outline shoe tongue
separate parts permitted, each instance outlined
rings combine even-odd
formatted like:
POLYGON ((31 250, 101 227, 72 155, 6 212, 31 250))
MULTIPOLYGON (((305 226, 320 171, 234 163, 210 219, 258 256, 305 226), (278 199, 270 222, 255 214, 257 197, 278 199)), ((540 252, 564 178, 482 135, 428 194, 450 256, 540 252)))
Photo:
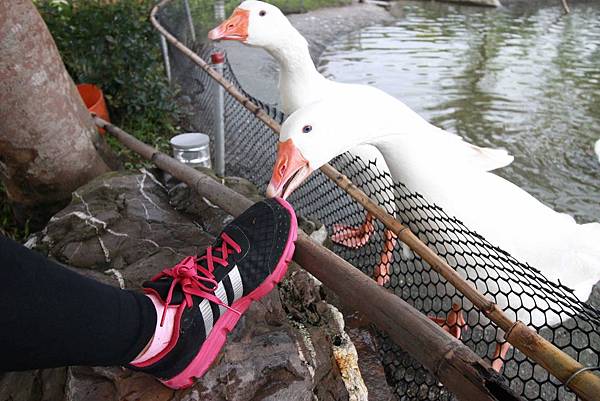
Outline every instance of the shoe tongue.
MULTIPOLYGON (((173 279, 169 277, 165 277, 160 279, 156 281, 148 281, 143 284, 143 287, 149 288, 155 290, 157 294, 158 294, 162 301, 166 303, 167 296, 173 279)), ((183 303, 183 295, 181 290, 176 287, 173 291, 171 300, 170 305, 176 305, 183 303)))
MULTIPOLYGON (((143 284, 143 287, 154 289, 163 302, 166 302, 169 290, 173 279, 169 277, 164 277, 156 281, 148 281, 143 284)), ((249 245, 249 240, 243 229, 235 225, 231 224, 226 227, 226 232, 229 237, 242 248, 242 254, 244 249, 248 249, 249 245)), ((215 264, 213 273, 217 282, 221 281, 235 263, 237 256, 237 252, 229 253, 228 260, 228 266, 224 267, 217 263, 215 264)), ((183 294, 178 284, 172 294, 171 305, 176 305, 180 304, 184 301, 183 294)), ((223 242, 222 238, 218 238, 213 245, 213 256, 221 258, 221 249, 223 242)), ((196 263, 208 269, 207 262, 204 258, 196 263)), ((231 251, 231 246, 226 247, 231 251)))
MULTIPOLYGON (((231 245, 227 244, 228 255, 226 259, 227 264, 224 266, 217 262, 214 263, 214 268, 213 273, 215 281, 220 282, 226 274, 228 274, 235 265, 240 257, 240 254, 235 251, 231 245)), ((242 250, 242 255, 248 247, 249 241, 243 229, 235 225, 229 224, 224 231, 235 243, 239 245, 242 250)), ((213 257, 221 259, 223 258, 221 251, 224 242, 219 236, 212 247, 212 253, 213 257)), ((207 269, 208 269, 208 261, 204 258, 198 259, 198 264, 207 269)))
POLYGON ((241 228, 234 224, 229 224, 225 231, 227 235, 233 239, 235 243, 237 243, 241 248, 243 254, 243 250, 249 248, 249 239, 245 231, 241 228))

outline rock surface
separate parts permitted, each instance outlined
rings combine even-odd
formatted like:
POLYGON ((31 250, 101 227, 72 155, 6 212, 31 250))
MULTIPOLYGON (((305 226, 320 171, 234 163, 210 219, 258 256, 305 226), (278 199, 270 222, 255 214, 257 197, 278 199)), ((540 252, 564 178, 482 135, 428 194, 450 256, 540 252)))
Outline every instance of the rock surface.
MULTIPOLYGON (((175 392, 163 386, 150 376, 118 367, 78 367, 0 374, 0 401, 151 400, 155 401, 228 400, 236 401, 253 400, 350 400, 349 394, 335 358, 339 347, 331 344, 345 335, 338 319, 332 315, 334 309, 320 298, 318 286, 299 269, 293 268, 294 274, 288 274, 279 291, 274 291, 259 302, 253 304, 230 335, 228 342, 207 374, 190 389, 175 392)), ((75 192, 71 204, 52 218, 45 230, 30 238, 27 245, 38 250, 84 274, 113 285, 134 289, 162 268, 174 264, 184 256, 204 249, 231 217, 202 198, 194 195, 183 185, 165 185, 157 174, 142 169, 141 173, 111 173, 98 178, 75 192)), ((245 180, 230 177, 225 183, 250 197, 259 198, 254 187, 245 180)))

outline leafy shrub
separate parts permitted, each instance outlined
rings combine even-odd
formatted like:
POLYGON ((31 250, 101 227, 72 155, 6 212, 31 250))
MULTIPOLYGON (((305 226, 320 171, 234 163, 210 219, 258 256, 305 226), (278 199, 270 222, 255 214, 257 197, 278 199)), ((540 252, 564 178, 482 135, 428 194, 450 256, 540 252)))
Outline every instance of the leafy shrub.
MULTIPOLYGON (((149 22, 149 12, 156 2, 152 0, 34 0, 56 42, 67 69, 77 83, 92 83, 101 87, 106 97, 112 121, 135 135, 141 140, 165 150, 169 147, 167 138, 175 132, 175 124, 181 120, 182 112, 175 101, 175 89, 167 83, 159 42, 159 36, 149 22)), ((194 22, 200 39, 205 37, 206 31, 214 26, 214 0, 190 0, 194 22)), ((267 0, 287 13, 300 12, 319 7, 344 4, 351 0, 267 0)), ((226 16, 241 2, 237 0, 225 0, 226 16)), ((163 10, 182 8, 181 0, 176 0, 163 10)), ((122 151, 130 159, 136 159, 130 152, 122 151)))
POLYGON ((155 2, 151 0, 120 0, 116 1, 98 0, 38 0, 36 4, 56 43, 68 71, 76 83, 92 83, 100 86, 106 97, 112 122, 133 133, 141 140, 163 147, 167 142, 165 138, 174 133, 174 126, 181 114, 174 99, 175 92, 167 81, 159 45, 159 37, 149 22, 149 12, 155 2))
MULTIPOLYGON (((167 81, 159 45, 159 36, 150 24, 148 15, 156 0, 33 0, 53 36, 68 71, 76 83, 93 83, 102 88, 108 104, 112 122, 132 133, 139 139, 163 150, 168 150, 168 139, 176 130, 176 125, 184 115, 175 101, 175 90, 167 81)), ((5 189, 0 181, 0 234, 22 241, 28 236, 29 226, 18 227, 14 220, 6 195, 5 189)), ((214 0, 190 0, 195 27, 200 39, 205 37, 208 30, 215 26, 214 11, 214 0)), ((320 7, 347 4, 352 0, 266 0, 282 9, 286 13, 301 12, 320 7)), ((137 166, 142 163, 139 157, 124 148, 120 150, 127 168, 137 166)), ((225 0, 225 14, 229 16, 240 0, 225 0)), ((176 0, 169 7, 181 7, 181 0, 176 0)), ((112 138, 108 138, 113 145, 118 146, 112 138)))

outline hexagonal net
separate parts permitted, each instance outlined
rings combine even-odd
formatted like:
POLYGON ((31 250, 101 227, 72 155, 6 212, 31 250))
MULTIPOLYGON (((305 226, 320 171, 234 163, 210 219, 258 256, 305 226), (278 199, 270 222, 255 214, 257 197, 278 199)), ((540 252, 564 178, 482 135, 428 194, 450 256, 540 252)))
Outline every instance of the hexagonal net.
MULTIPOLYGON (((518 261, 421 196, 400 183, 394 182, 387 172, 379 170, 374 160, 363 160, 348 153, 336 158, 330 163, 410 229, 424 242, 484 294, 500 305, 511 318, 521 320, 533 327, 545 338, 586 366, 598 367, 600 360, 600 311, 576 298, 569 288, 547 279, 539 270, 518 261)), ((419 257, 398 243, 386 254, 392 259, 388 269, 378 269, 386 237, 384 226, 374 219, 369 229, 362 231, 364 244, 353 246, 333 245, 335 252, 371 277, 376 277, 398 296, 428 316, 444 319, 458 307, 462 309, 466 323, 462 328, 461 340, 483 358, 492 361, 503 333, 419 257)), ((270 178, 276 151, 276 137, 272 131, 233 98, 225 93, 225 138, 227 174, 245 177, 264 191, 270 178)), ((320 172, 315 172, 308 181, 295 191, 290 200, 300 215, 318 220, 326 226, 330 235, 335 232, 357 240, 359 234, 349 228, 362 226, 366 216, 365 209, 320 172)), ((454 398, 433 376, 381 333, 380 350, 388 381, 400 400, 448 400, 454 398)), ((575 400, 576 396, 556 379, 521 353, 511 348, 503 359, 502 371, 511 388, 527 400, 575 400)), ((205 72, 176 50, 171 49, 172 68, 184 94, 190 98, 194 113, 191 124, 197 129, 215 137, 213 98, 218 87, 205 72)), ((255 102, 280 123, 284 117, 281 112, 249 96, 255 102)), ((162 22, 176 34, 183 25, 171 15, 162 22)), ((228 62, 224 66, 224 76, 243 92, 228 62)), ((211 52, 211 48, 197 48, 198 53, 207 61, 211 52)), ((457 326, 450 324, 449 331, 457 326)))

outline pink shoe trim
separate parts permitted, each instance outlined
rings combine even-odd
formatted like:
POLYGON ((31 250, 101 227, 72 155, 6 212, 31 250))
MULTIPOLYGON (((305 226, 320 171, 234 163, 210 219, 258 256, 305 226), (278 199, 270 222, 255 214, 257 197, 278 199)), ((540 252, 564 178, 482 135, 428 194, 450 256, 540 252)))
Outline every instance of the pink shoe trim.
POLYGON ((132 365, 136 366, 152 358, 158 354, 170 344, 173 333, 174 321, 177 311, 176 306, 169 306, 166 311, 164 323, 161 326, 160 322, 165 306, 158 296, 152 294, 144 294, 153 302, 157 315, 157 319, 155 331, 148 348, 144 353, 130 363, 132 365))
POLYGON ((221 350, 226 341, 227 334, 233 330, 241 315, 248 309, 252 302, 260 299, 267 295, 284 277, 295 250, 295 241, 297 237, 297 222, 294 210, 288 202, 280 198, 275 198, 290 214, 291 224, 287 242, 281 257, 272 273, 267 277, 263 283, 250 293, 237 301, 230 307, 240 314, 228 310, 219 318, 198 353, 186 368, 179 374, 168 380, 159 380, 165 385, 174 389, 186 388, 194 384, 194 379, 202 376, 209 368, 221 350))
MULTIPOLYGON (((174 317, 173 329, 171 338, 169 343, 164 349, 154 356, 144 361, 133 364, 131 365, 142 368, 149 366, 159 361, 174 348, 179 338, 180 323, 181 317, 185 307, 184 303, 172 307, 176 308, 176 314, 174 317)), ((147 295, 150 294, 160 299, 159 295, 154 289, 150 288, 144 288, 144 291, 147 295)), ((160 324, 160 318, 159 316, 157 324, 160 324)))

